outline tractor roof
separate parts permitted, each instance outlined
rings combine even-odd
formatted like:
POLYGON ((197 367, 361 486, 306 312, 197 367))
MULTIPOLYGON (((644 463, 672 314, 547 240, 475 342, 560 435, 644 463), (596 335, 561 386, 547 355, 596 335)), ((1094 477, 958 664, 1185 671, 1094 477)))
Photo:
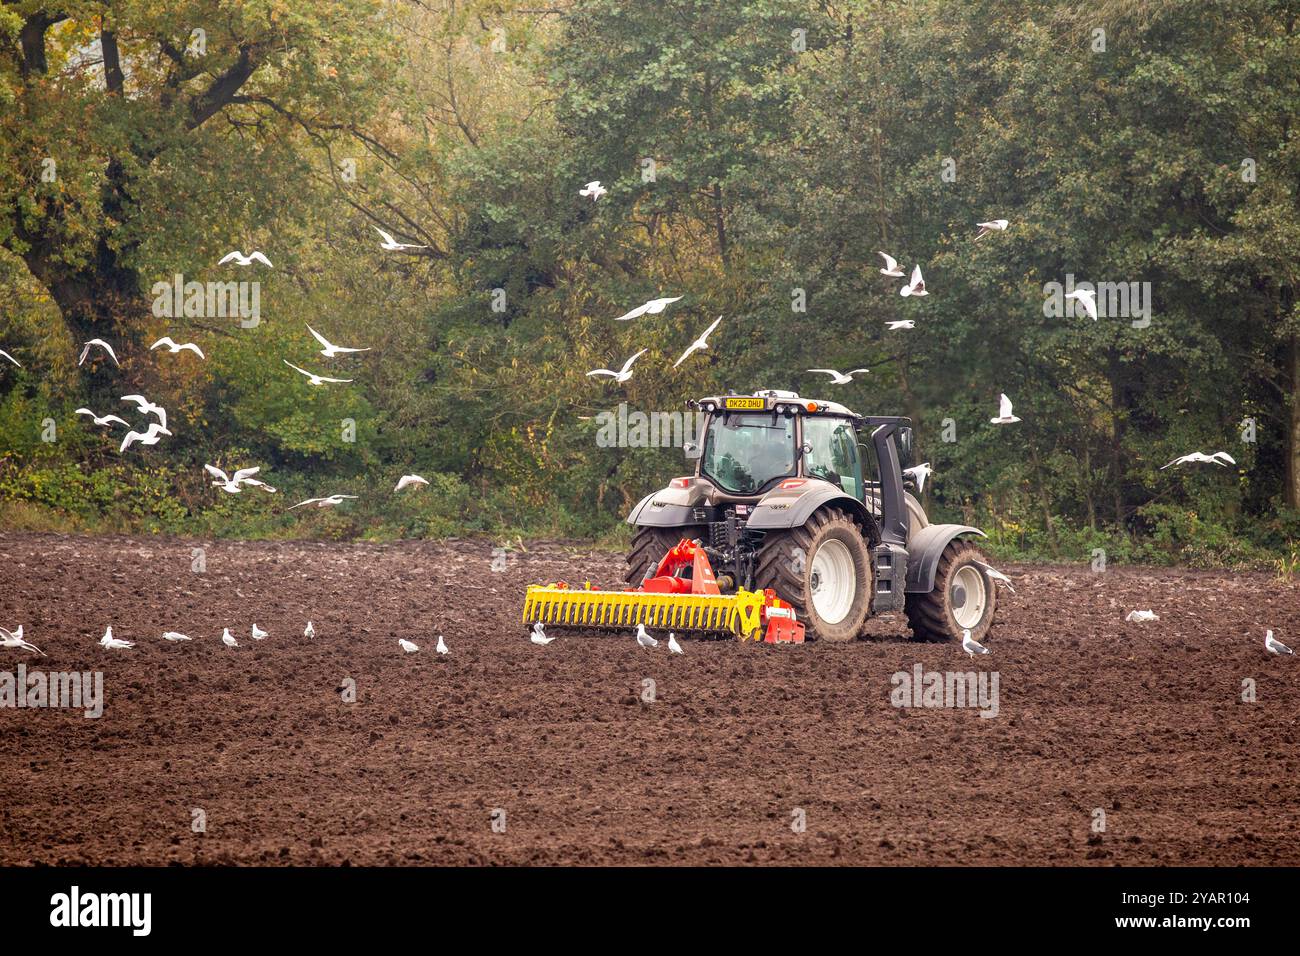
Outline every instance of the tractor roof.
POLYGON ((789 411, 806 414, 811 412, 857 418, 857 414, 839 403, 818 399, 806 399, 793 391, 770 389, 761 389, 748 396, 735 394, 710 396, 688 402, 689 406, 707 411, 720 410, 745 411, 789 411))

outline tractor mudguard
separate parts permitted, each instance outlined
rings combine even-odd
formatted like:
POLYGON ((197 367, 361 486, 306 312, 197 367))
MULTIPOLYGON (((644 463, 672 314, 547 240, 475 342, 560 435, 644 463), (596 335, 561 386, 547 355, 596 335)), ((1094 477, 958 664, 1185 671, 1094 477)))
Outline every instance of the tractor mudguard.
POLYGON ((626 519, 626 523, 636 526, 649 527, 679 527, 693 524, 693 503, 690 499, 694 490, 682 490, 669 488, 657 491, 647 495, 633 508, 626 519))
POLYGON ((879 539, 878 524, 864 504, 835 485, 821 479, 808 478, 804 485, 791 489, 777 489, 767 495, 754 507, 746 524, 746 529, 763 530, 779 530, 803 526, 817 509, 832 504, 852 514, 869 532, 873 542, 879 539))
POLYGON ((905 591, 913 593, 928 593, 933 590, 938 562, 944 550, 951 541, 961 536, 971 534, 985 537, 985 533, 975 527, 952 524, 933 524, 914 530, 907 544, 908 557, 906 575, 905 591))

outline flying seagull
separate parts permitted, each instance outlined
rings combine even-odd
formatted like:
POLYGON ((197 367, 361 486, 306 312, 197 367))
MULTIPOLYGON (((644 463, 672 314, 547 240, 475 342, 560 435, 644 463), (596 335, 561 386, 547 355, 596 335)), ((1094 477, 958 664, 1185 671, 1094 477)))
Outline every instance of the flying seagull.
POLYGON ((310 325, 306 325, 309 331, 323 347, 319 354, 327 358, 331 358, 337 355, 371 350, 371 347, 361 348, 357 348, 341 347, 334 345, 313 329, 310 325))
POLYGON ((601 375, 610 377, 615 381, 619 383, 624 383, 632 377, 631 367, 640 356, 644 354, 649 349, 642 349, 626 361, 621 370, 617 372, 606 369, 599 369, 590 371, 586 373, 588 377, 601 375))
POLYGON ((914 266, 911 275, 909 283, 900 290, 900 295, 904 297, 913 296, 919 297, 928 295, 919 264, 914 266))
POLYGON ((889 255, 882 251, 877 253, 885 260, 885 267, 879 270, 882 275, 893 277, 901 277, 905 274, 899 269, 897 261, 889 255))
POLYGON ((315 374, 307 371, 291 363, 286 360, 282 360, 285 364, 299 372, 308 378, 312 386, 318 386, 327 383, 349 383, 354 380, 327 377, 315 374))
POLYGON ((15 359, 7 352, 1 349, 0 350, 0 356, 9 361, 18 367, 22 367, 20 363, 15 359))
POLYGON ((162 638, 170 642, 185 642, 192 641, 190 637, 182 633, 173 631, 167 631, 163 633, 162 638))
POLYGON ((355 499, 359 497, 355 495, 334 494, 327 497, 319 498, 310 498, 296 504, 286 510, 292 510, 298 507, 314 503, 320 508, 332 507, 341 504, 344 499, 355 499))
POLYGON ((668 643, 668 648, 671 653, 676 654, 684 654, 684 652, 680 645, 676 640, 674 634, 670 632, 668 643))
POLYGON ((130 642, 112 637, 112 626, 108 626, 104 635, 99 642, 101 646, 107 649, 129 649, 134 647, 134 642, 130 642))
POLYGON ((888 330, 911 329, 915 327, 915 320, 896 320, 894 321, 887 321, 887 326, 888 330))
POLYGON ((1293 655, 1294 651, 1286 645, 1275 639, 1271 630, 1268 630, 1264 642, 1266 650, 1271 654, 1278 655, 1293 655))
POLYGON ((230 633, 229 628, 223 629, 222 642, 225 646, 234 648, 239 646, 236 639, 230 633))
POLYGON ((262 263, 268 267, 273 267, 269 259, 259 251, 255 251, 248 255, 244 255, 240 250, 234 250, 223 257, 219 260, 218 265, 223 265, 229 262, 233 261, 240 266, 248 266, 256 262, 262 263))
POLYGON ((990 653, 988 648, 974 641, 971 637, 971 633, 969 629, 963 629, 963 638, 962 647, 972 659, 977 654, 986 654, 990 653))
POLYGON ((158 443, 162 435, 172 436, 172 432, 157 422, 151 422, 147 429, 144 433, 133 430, 127 432, 119 449, 122 453, 132 444, 138 442, 144 445, 152 446, 158 443))
POLYGON ((555 638, 546 636, 542 622, 539 621, 534 624, 530 637, 532 643, 544 646, 555 640, 555 638))
POLYGON ((388 251, 397 251, 422 249, 429 248, 425 245, 398 242, 393 236, 384 230, 372 225, 372 226, 380 235, 384 241, 380 247, 388 251))
POLYGON ((398 642, 402 650, 406 653, 414 653, 418 651, 419 647, 411 641, 404 639, 399 639, 398 642))
POLYGON ((1007 424, 1022 421, 1013 414, 1013 407, 1011 401, 1006 394, 1001 394, 999 414, 997 417, 990 419, 990 422, 996 424, 1007 424))
POLYGON ((869 369, 864 368, 854 369, 846 373, 842 373, 833 369, 818 369, 809 369, 806 371, 817 373, 825 373, 831 376, 831 383, 837 385, 842 385, 851 382, 854 375, 868 373, 869 369))
POLYGON ((165 428, 167 425, 167 414, 165 409, 161 406, 151 402, 142 395, 136 394, 121 397, 120 401, 130 401, 135 403, 139 411, 146 414, 153 414, 158 418, 158 422, 165 428))
POLYGON ((442 635, 439 635, 435 650, 440 655, 445 655, 449 654, 449 650, 442 635))
POLYGON ((178 344, 169 336, 165 336, 154 343, 150 348, 151 351, 157 349, 161 346, 166 346, 171 353, 176 353, 183 350, 190 350, 201 359, 205 359, 205 355, 197 345, 193 343, 188 343, 178 344))
POLYGON ((97 415, 89 409, 84 407, 76 409, 74 414, 81 415, 89 415, 93 420, 95 425, 104 425, 121 424, 129 428, 129 424, 123 419, 117 416, 110 414, 101 417, 97 415))
POLYGON ((402 489, 412 485, 421 486, 426 486, 430 483, 420 475, 410 474, 401 477, 395 487, 394 492, 401 491, 402 489))
POLYGON ((723 316, 719 316, 688 348, 674 364, 674 369, 683 363, 694 351, 708 348, 707 337, 719 326, 723 316))
POLYGON ((645 303, 616 318, 615 321, 627 321, 648 314, 659 314, 670 304, 680 300, 682 296, 657 298, 645 303))
POLYGON ((229 493, 240 493, 241 490, 239 486, 243 483, 249 483, 250 478, 260 472, 260 466, 237 470, 232 477, 223 470, 210 464, 205 464, 203 468, 217 480, 212 482, 213 486, 218 487, 229 493))
POLYGON ((1164 470, 1172 466, 1190 463, 1214 463, 1226 468, 1228 464, 1236 464, 1235 460, 1227 453, 1222 451, 1207 455, 1198 451, 1177 458, 1163 466, 1158 470, 1164 470))
POLYGON ((609 191, 601 185, 600 181, 593 181, 586 184, 583 188, 578 191, 579 196, 590 197, 593 201, 597 201, 601 197, 609 191))
POLYGON ((986 574, 993 580, 1003 584, 1014 594, 1015 592, 1010 579, 1004 574, 985 563, 976 561, 975 563, 985 570, 986 574))
POLYGON ((1094 321, 1098 321, 1098 313, 1095 298, 1095 291, 1088 289, 1077 289, 1069 293, 1065 294, 1064 299, 1075 299, 1082 308, 1094 321))
POLYGON ((1008 228, 1009 222, 1005 219, 997 219, 989 221, 976 223, 980 230, 975 237, 977 240, 994 231, 1004 231, 1008 228))
POLYGON ((95 338, 85 342, 78 363, 79 366, 83 365, 87 358, 92 347, 98 346, 105 350, 114 362, 115 366, 120 367, 118 359, 111 345, 103 339, 99 338, 95 338))
POLYGON ((932 473, 931 463, 927 462, 903 470, 902 475, 912 477, 916 484, 918 493, 921 493, 925 482, 932 473))
POLYGON ((643 624, 639 623, 637 626, 636 636, 636 641, 641 647, 650 648, 657 647, 660 642, 648 634, 643 624))
POLYGON ((1153 610, 1133 610, 1125 618, 1125 622, 1142 623, 1160 620, 1159 616, 1153 610))
POLYGON ((18 648, 28 650, 46 656, 43 651, 23 639, 23 626, 19 625, 16 631, 11 632, 0 626, 0 648, 18 648))

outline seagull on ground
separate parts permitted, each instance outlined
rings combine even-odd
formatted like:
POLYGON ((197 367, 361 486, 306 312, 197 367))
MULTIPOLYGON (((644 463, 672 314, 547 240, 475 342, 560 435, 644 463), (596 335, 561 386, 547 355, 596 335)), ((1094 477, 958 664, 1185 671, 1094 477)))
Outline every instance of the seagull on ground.
POLYGON ((993 581, 1004 584, 1014 595, 1015 591, 1011 581, 1006 575, 983 562, 976 562, 976 564, 985 570, 986 573, 993 581))
POLYGON ((388 251, 397 251, 422 249, 429 248, 425 245, 399 242, 389 233, 384 230, 372 225, 372 226, 380 235, 384 241, 380 247, 388 251))
POLYGON ((355 495, 334 494, 323 498, 310 498, 291 506, 288 510, 292 510, 298 507, 314 503, 320 508, 333 507, 338 505, 347 499, 355 499, 359 497, 355 495))
POLYGON ((892 320, 887 322, 887 329, 891 331, 903 329, 908 330, 915 328, 915 320, 892 320))
POLYGON ((435 650, 440 655, 445 655, 449 654, 449 650, 442 635, 439 635, 435 650))
POLYGON ((674 364, 674 368, 678 367, 695 351, 708 348, 707 337, 719 326, 723 316, 719 316, 688 348, 674 364))
POLYGON ((609 190, 602 186, 600 181, 593 181, 586 184, 583 188, 578 191, 579 196, 590 197, 593 201, 597 201, 600 197, 606 194, 609 190))
POLYGON ((240 266, 249 266, 255 262, 259 262, 269 267, 273 267, 271 262, 264 254, 259 251, 255 251, 248 255, 244 255, 242 251, 234 250, 227 254, 219 260, 218 265, 223 265, 229 262, 234 262, 240 266))
POLYGON ((680 300, 681 296, 652 299, 616 318, 615 321, 627 321, 648 314, 659 314, 670 304, 680 300))
POLYGON ((118 359, 111 345, 103 339, 99 338, 95 338, 85 342, 78 363, 79 366, 83 365, 87 358, 92 347, 97 346, 103 348, 114 361, 115 366, 120 367, 118 359))
POLYGON ((23 626, 19 625, 16 631, 11 632, 0 626, 0 648, 18 648, 28 650, 46 656, 43 651, 26 641, 23 637, 23 626))
POLYGON ((262 640, 268 636, 268 632, 264 631, 255 623, 253 623, 251 631, 251 637, 255 640, 262 640))
POLYGON ((1125 618, 1125 622, 1142 623, 1160 620, 1159 615, 1153 611, 1149 610, 1133 610, 1125 618))
POLYGON ((555 640, 555 638, 546 636, 542 622, 539 621, 534 624, 530 637, 532 643, 545 646, 555 640))
POLYGON ((323 347, 319 354, 327 358, 332 358, 338 355, 372 350, 370 347, 360 348, 341 347, 334 345, 313 329, 310 325, 305 323, 309 331, 323 347))
POLYGON ((411 641, 404 639, 399 639, 398 642, 402 650, 406 653, 414 653, 419 651, 419 647, 411 641))
POLYGON ((877 253, 885 260, 885 267, 879 270, 882 275, 893 277, 901 277, 905 274, 899 269, 897 261, 892 257, 882 251, 877 253))
POLYGON ((976 224, 980 230, 975 237, 977 240, 994 231, 1005 231, 1008 227, 1009 221, 1005 219, 996 219, 985 222, 980 222, 976 224))
POLYGON ((150 351, 155 350, 162 346, 166 346, 172 354, 185 350, 190 350, 201 359, 205 359, 205 355, 197 345, 191 342, 180 344, 176 343, 170 336, 165 336, 150 346, 150 351))
POLYGON ((919 264, 914 266, 911 275, 909 283, 900 290, 900 295, 904 297, 913 296, 919 297, 928 295, 919 264))
POLYGON ((231 634, 228 627, 223 630, 222 641, 225 646, 234 648, 239 646, 236 639, 231 634))
POLYGON ((123 419, 117 416, 111 414, 99 416, 89 409, 83 407, 75 410, 74 414, 81 415, 89 415, 93 420, 94 424, 104 426, 110 426, 114 424, 121 424, 129 428, 129 424, 123 419))
POLYGON ((1075 299, 1082 308, 1085 313, 1091 317, 1094 321, 1098 321, 1098 313, 1095 299, 1096 291, 1089 289, 1077 289, 1069 293, 1065 294, 1064 299, 1075 299))
POLYGON ((1264 643, 1267 652, 1274 655, 1293 655, 1294 651, 1286 645, 1275 639, 1271 630, 1267 630, 1264 643))
POLYGON ((931 463, 927 462, 902 470, 903 476, 910 476, 916 483, 918 494, 923 491, 923 487, 925 482, 932 473, 931 463))
POLYGON ((120 397, 122 401, 130 401, 136 404, 139 412, 146 414, 153 414, 158 418, 158 422, 165 428, 167 424, 167 413, 163 407, 150 401, 142 395, 135 394, 120 397))
POLYGON ((308 378, 312 386, 318 386, 327 383, 350 383, 354 380, 328 377, 315 374, 307 371, 289 362, 285 358, 284 363, 308 378))
POLYGON ((22 368, 21 364, 6 351, 0 348, 0 356, 14 364, 16 366, 22 368))
POLYGON ((684 654, 684 652, 680 645, 676 640, 674 634, 670 632, 668 643, 668 648, 671 653, 676 654, 684 654))
POLYGON ((977 654, 986 654, 990 653, 989 649, 973 640, 969 629, 963 629, 963 638, 962 647, 972 659, 977 654))
POLYGON ((1011 424, 1022 420, 1014 415, 1012 402, 1006 394, 1000 394, 1000 402, 999 415, 989 420, 995 424, 1011 424))
POLYGON ((854 369, 846 373, 842 373, 833 369, 827 369, 818 368, 806 370, 809 372, 816 373, 825 373, 831 376, 831 384, 838 385, 843 385, 851 382, 854 375, 868 373, 869 369, 864 368, 854 369))
POLYGON ((412 485, 421 486, 426 486, 430 483, 421 476, 413 474, 408 474, 401 477, 394 489, 394 492, 400 491, 405 488, 412 485))
POLYGON ((1213 463, 1225 467, 1229 464, 1235 465, 1236 461, 1227 453, 1222 451, 1207 455, 1198 451, 1175 459, 1163 466, 1158 470, 1164 470, 1172 466, 1190 463, 1213 463))
POLYGON ((304 631, 304 636, 308 638, 315 638, 315 632, 314 627, 311 621, 309 620, 304 631))
POLYGON ((138 442, 145 445, 154 445, 158 443, 162 435, 172 436, 172 432, 157 422, 152 422, 144 433, 132 430, 127 432, 118 451, 123 452, 132 444, 138 442))
POLYGON ((645 629, 644 624, 637 624, 636 640, 639 645, 646 648, 658 647, 659 641, 650 636, 645 629))
POLYGON ((163 633, 162 638, 170 642, 187 642, 192 640, 190 637, 182 633, 173 631, 167 631, 163 633))
POLYGON ((119 639, 113 637, 111 626, 108 626, 104 635, 99 642, 101 646, 107 649, 129 649, 135 647, 134 642, 127 641, 119 639))
POLYGON ((632 366, 640 356, 644 354, 649 349, 642 349, 626 361, 621 370, 617 372, 606 369, 599 369, 590 371, 586 373, 588 377, 601 375, 611 377, 616 383, 623 383, 629 380, 632 376, 632 366))
POLYGON ((228 493, 240 493, 242 483, 254 483, 248 480, 261 471, 259 466, 237 470, 232 476, 227 474, 224 470, 210 464, 205 464, 204 469, 216 479, 211 485, 221 488, 228 493))

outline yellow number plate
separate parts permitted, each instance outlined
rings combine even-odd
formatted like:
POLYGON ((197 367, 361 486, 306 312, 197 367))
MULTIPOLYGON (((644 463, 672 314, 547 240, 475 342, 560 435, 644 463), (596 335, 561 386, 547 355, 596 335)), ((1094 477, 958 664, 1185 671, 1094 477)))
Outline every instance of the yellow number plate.
POLYGON ((765 401, 763 398, 751 397, 731 397, 725 399, 724 407, 728 409, 755 410, 765 410, 765 401))

